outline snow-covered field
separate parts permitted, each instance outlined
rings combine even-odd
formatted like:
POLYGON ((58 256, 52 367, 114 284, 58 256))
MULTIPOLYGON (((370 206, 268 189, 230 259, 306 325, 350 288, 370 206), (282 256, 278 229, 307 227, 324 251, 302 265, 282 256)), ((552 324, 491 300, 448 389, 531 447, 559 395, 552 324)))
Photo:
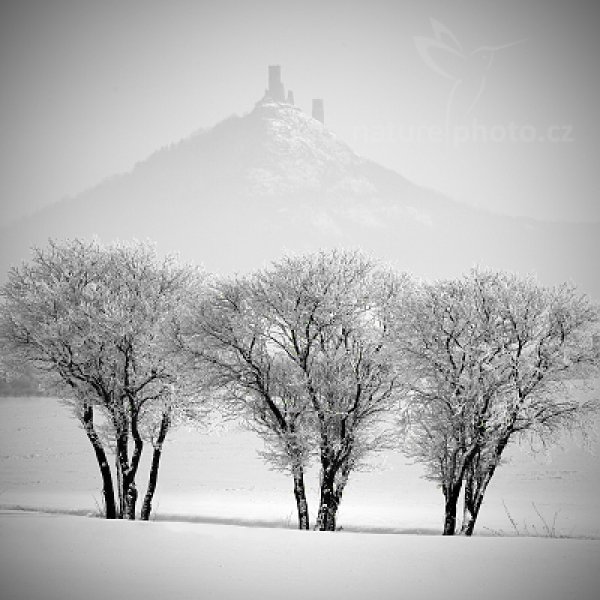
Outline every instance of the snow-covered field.
MULTIPOLYGON (((462 598, 559 599, 596 598, 600 589, 600 461, 568 440, 545 457, 533 457, 527 450, 515 448, 491 485, 483 507, 476 538, 441 538, 442 495, 433 483, 421 479, 421 469, 392 452, 373 459, 373 470, 353 474, 338 515, 342 533, 295 532, 294 503, 288 476, 269 470, 257 455, 262 445, 253 434, 228 427, 199 431, 187 429, 173 432, 165 451, 155 503, 155 522, 109 522, 84 516, 97 513, 101 486, 94 458, 85 435, 57 400, 39 399, 0 399, 0 532, 0 597, 4 599, 99 598, 223 599, 230 598, 462 598), (516 536, 505 505, 521 533, 542 534, 545 526, 536 511, 562 536, 593 539, 556 539, 516 536)), ((309 499, 314 514, 318 472, 312 471, 309 482, 309 499)))
POLYGON ((600 588, 600 543, 596 541, 481 537, 473 539, 410 535, 390 535, 355 533, 325 534, 278 529, 262 529, 223 525, 170 522, 106 522, 79 517, 17 513, 0 513, 0 575, 4 600, 126 599, 131 600, 224 600, 233 599, 270 600, 395 599, 480 598, 484 599, 571 600, 595 599, 600 588))

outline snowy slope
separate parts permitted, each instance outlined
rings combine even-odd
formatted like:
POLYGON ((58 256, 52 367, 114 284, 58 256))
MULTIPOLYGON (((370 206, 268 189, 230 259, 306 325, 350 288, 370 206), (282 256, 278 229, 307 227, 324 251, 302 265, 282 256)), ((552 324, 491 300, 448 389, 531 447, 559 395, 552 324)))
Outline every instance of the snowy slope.
POLYGON ((494 215, 459 203, 430 190, 414 185, 397 173, 356 155, 351 148, 323 125, 291 105, 262 100, 244 116, 235 116, 159 151, 137 164, 130 172, 116 176, 71 199, 53 205, 0 233, 0 280, 10 266, 26 258, 31 244, 45 244, 48 237, 88 237, 96 235, 105 240, 140 238, 157 240, 160 251, 180 252, 184 259, 202 263, 210 270, 230 272, 251 270, 288 252, 304 252, 326 247, 358 247, 403 269, 425 277, 456 276, 476 264, 539 274, 544 282, 574 281, 584 290, 600 298, 600 280, 589 259, 600 251, 600 226, 557 224, 494 215))
POLYGON ((562 540, 523 538, 444 538, 429 536, 386 536, 370 534, 335 534, 178 523, 107 522, 77 517, 5 513, 0 513, 0 579, 5 600, 63 600, 67 599, 158 600, 231 600, 242 599, 281 600, 365 600, 416 600, 482 598, 489 600, 593 600, 600 588, 600 542, 596 540, 562 540))

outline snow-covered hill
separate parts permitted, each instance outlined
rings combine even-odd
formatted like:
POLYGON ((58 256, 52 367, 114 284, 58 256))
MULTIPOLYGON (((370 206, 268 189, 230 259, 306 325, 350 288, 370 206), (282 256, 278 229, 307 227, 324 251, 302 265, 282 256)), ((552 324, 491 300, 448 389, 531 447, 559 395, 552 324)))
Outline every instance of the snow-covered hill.
POLYGON ((545 283, 573 280, 583 290, 600 298, 600 281, 589 259, 600 251, 600 226, 594 225, 552 224, 491 214, 459 203, 408 181, 402 176, 356 154, 321 123, 293 106, 264 98, 247 115, 235 116, 159 151, 136 165, 129 173, 118 175, 75 197, 50 206, 1 233, 0 240, 0 273, 5 274, 9 266, 26 258, 31 244, 44 244, 48 238, 99 236, 102 240, 151 238, 166 252, 180 252, 185 259, 203 263, 210 270, 230 272, 256 268, 286 252, 303 252, 325 247, 356 247, 424 277, 455 276, 476 264, 538 274, 545 283))

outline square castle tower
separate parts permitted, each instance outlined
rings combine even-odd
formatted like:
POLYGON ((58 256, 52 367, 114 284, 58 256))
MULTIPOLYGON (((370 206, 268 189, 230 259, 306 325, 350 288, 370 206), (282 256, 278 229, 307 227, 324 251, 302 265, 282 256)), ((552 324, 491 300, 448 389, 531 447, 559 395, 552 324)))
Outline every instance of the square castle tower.
MULTIPOLYGON (((286 97, 284 86, 281 79, 281 65, 270 65, 268 68, 268 88, 266 91, 265 96, 279 103, 286 103, 294 105, 294 95, 290 89, 286 97)), ((312 117, 324 124, 324 99, 312 99, 312 117)))

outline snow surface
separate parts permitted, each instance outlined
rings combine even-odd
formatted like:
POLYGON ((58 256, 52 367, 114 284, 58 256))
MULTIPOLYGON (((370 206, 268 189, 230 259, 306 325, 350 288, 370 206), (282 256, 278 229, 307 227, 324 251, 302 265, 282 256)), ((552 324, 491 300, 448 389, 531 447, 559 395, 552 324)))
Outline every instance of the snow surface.
POLYGON ((409 599, 464 598, 548 600, 593 600, 600 588, 600 542, 593 540, 561 540, 538 538, 445 538, 433 536, 342 533, 338 534, 172 522, 110 522, 71 516, 1 512, 0 517, 0 579, 5 600, 125 599, 156 600, 299 599, 409 599))
MULTIPOLYGON (((174 431, 166 445, 155 503, 155 521, 148 523, 109 522, 75 515, 95 515, 100 501, 100 484, 94 457, 84 433, 56 399, 0 399, 0 553, 0 595, 1 599, 102 598, 220 599, 233 598, 460 598, 560 599, 597 598, 600 587, 600 460, 567 441, 547 457, 536 457, 516 447, 509 463, 499 469, 482 509, 477 536, 471 539, 441 537, 442 495, 436 485, 421 478, 422 470, 391 451, 372 460, 372 470, 353 474, 340 509, 339 524, 344 531, 334 534, 295 531, 294 501, 288 476, 268 469, 256 454, 262 444, 253 434, 227 426, 174 431), (597 539, 557 539, 517 536, 506 515, 505 503, 521 534, 543 534, 544 527, 536 508, 550 526, 556 517, 556 535, 597 539)), ((318 474, 313 468, 308 477, 309 500, 314 518, 318 474)))

